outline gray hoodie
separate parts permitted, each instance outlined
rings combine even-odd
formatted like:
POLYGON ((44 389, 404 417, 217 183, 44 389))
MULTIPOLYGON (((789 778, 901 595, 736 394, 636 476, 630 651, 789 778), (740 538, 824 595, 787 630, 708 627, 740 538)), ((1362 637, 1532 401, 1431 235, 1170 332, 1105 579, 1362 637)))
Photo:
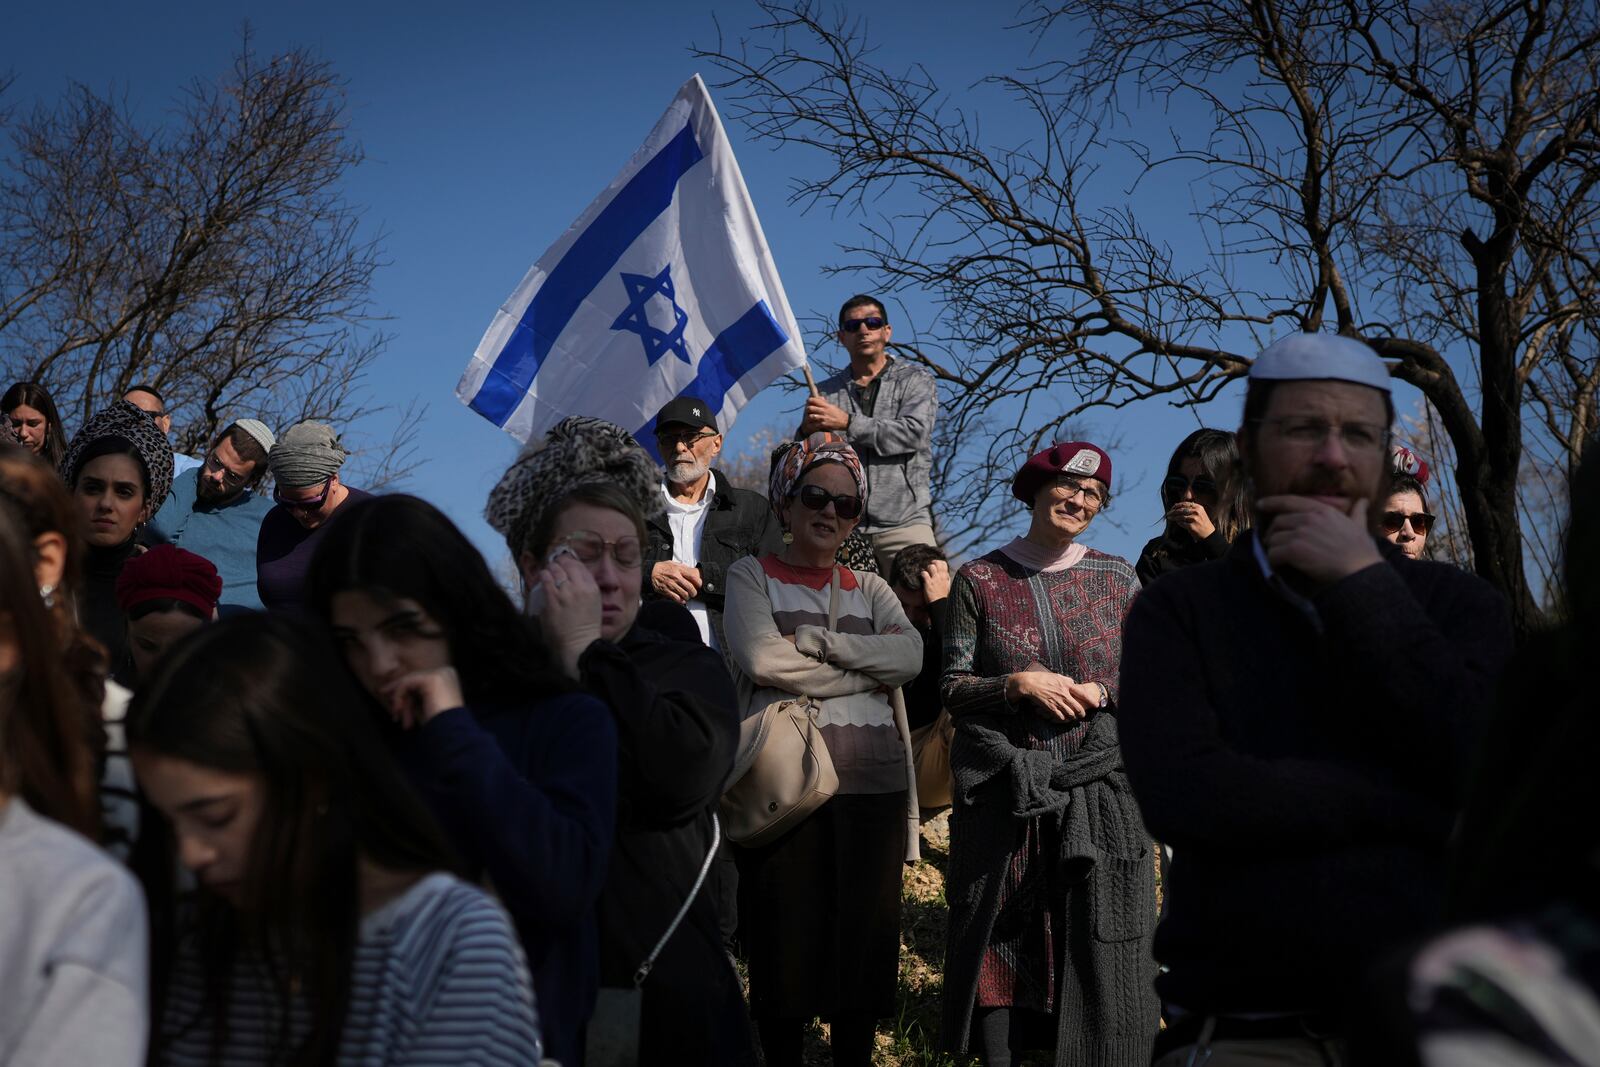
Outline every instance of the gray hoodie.
POLYGON ((869 489, 868 507, 860 528, 867 533, 918 523, 932 524, 930 481, 932 435, 939 408, 934 376, 926 369, 892 358, 878 377, 880 382, 871 417, 862 412, 860 401, 863 389, 855 385, 849 367, 818 383, 821 397, 851 414, 845 436, 858 453, 866 471, 869 489))

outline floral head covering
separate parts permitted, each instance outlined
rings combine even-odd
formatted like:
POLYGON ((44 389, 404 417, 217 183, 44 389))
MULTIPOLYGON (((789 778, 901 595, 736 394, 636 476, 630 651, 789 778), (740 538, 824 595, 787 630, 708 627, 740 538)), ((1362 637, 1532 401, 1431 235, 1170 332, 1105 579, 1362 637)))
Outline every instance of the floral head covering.
POLYGON ((820 430, 801 440, 782 446, 774 455, 769 480, 769 503, 775 512, 779 509, 781 502, 793 495, 799 482, 806 472, 821 463, 833 461, 844 466, 853 479, 864 508, 868 497, 868 486, 863 466, 858 455, 840 434, 820 430))
POLYGON ((91 447, 102 440, 115 439, 131 445, 143 462, 148 480, 147 503, 153 512, 161 507, 170 489, 174 472, 174 458, 171 446, 151 415, 126 400, 118 400, 93 415, 73 439, 62 459, 59 469, 69 488, 74 486, 91 447))
POLYGON ((588 416, 570 416, 553 427, 542 440, 530 441, 490 493, 484 515, 490 526, 503 535, 514 556, 527 547, 527 539, 547 509, 573 490, 586 484, 614 483, 636 500, 647 520, 666 510, 660 487, 660 469, 627 430, 615 424, 588 416))

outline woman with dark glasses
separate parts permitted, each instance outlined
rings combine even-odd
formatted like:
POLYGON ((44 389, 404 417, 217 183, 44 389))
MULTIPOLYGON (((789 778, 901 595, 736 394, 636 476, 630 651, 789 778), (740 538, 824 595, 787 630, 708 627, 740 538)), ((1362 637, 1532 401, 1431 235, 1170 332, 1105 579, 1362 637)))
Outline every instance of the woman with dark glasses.
POLYGON ((1428 537, 1436 518, 1427 511, 1423 482, 1413 474, 1395 473, 1391 477, 1381 519, 1381 531, 1384 538, 1397 546, 1404 555, 1412 559, 1423 559, 1426 555, 1428 537))
POLYGON ((349 503, 367 498, 371 495, 342 483, 339 472, 348 455, 331 426, 309 421, 295 425, 278 440, 269 454, 268 464, 275 481, 273 496, 276 505, 263 519, 257 543, 257 593, 268 611, 304 612, 306 596, 306 576, 316 549, 336 515, 349 503))
POLYGON ((1236 536, 1250 526, 1248 503, 1238 465, 1238 453, 1233 433, 1203 427, 1187 435, 1172 455, 1161 488, 1165 530, 1145 545, 1135 569, 1143 586, 1166 574, 1223 556, 1236 536))
POLYGON ((741 559, 730 567, 724 624, 746 718, 757 716, 771 703, 804 694, 818 701, 817 721, 839 779, 836 794, 775 841, 738 849, 741 935, 749 965, 751 1007, 769 1067, 800 1067, 806 1026, 818 1015, 831 1023, 832 1063, 864 1067, 871 1062, 876 1020, 894 1014, 899 952, 901 866, 908 846, 907 754, 887 693, 919 674, 923 643, 884 579, 834 564, 837 551, 861 519, 868 483, 859 457, 840 435, 820 431, 787 446, 772 466, 768 497, 786 535, 781 553, 741 559))

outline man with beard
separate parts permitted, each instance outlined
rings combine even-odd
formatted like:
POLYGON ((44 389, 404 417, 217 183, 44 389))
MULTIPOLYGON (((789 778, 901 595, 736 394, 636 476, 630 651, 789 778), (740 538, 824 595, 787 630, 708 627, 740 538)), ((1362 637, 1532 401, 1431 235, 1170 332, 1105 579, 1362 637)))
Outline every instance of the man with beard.
POLYGON ((207 559, 216 567, 224 585, 218 613, 263 608, 257 589, 256 552, 259 529, 273 502, 255 491, 268 468, 268 457, 276 438, 266 424, 254 419, 240 419, 229 426, 217 437, 193 475, 180 474, 141 539, 147 545, 170 543, 207 559))
POLYGON ((1237 539, 1221 562, 1171 573, 1137 597, 1125 625, 1118 715, 1126 769, 1149 830, 1174 850, 1154 952, 1164 969, 1156 983, 1169 1025, 1157 1041, 1156 1065, 1342 1064, 1346 1011, 1374 961, 1433 927, 1442 906, 1445 850, 1495 683, 1512 642, 1506 605, 1488 583, 1446 565, 1410 560, 1376 535, 1376 510, 1386 484, 1392 407, 1387 369, 1370 347, 1339 336, 1297 334, 1263 350, 1250 372, 1238 443, 1255 515, 1255 528, 1237 539))
POLYGON ((736 488, 711 466, 724 444, 711 408, 697 397, 681 396, 664 405, 655 421, 654 434, 666 469, 661 489, 666 503, 666 514, 648 521, 649 542, 644 552, 644 599, 665 598, 686 606, 697 622, 703 642, 726 655, 722 626, 726 567, 743 556, 778 550, 782 543, 770 508, 759 494, 736 488))

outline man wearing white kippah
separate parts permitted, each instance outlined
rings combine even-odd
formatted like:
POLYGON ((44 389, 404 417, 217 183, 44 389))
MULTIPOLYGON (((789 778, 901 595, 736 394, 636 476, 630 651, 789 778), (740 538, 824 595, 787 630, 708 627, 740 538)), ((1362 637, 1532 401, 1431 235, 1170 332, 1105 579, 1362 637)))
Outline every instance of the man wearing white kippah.
POLYGON ((1494 687, 1512 642, 1504 598, 1484 581, 1447 565, 1411 560, 1377 536, 1375 506, 1386 487, 1392 406, 1387 368, 1368 345, 1342 336, 1296 333, 1261 351, 1250 372, 1238 445, 1255 513, 1254 528, 1236 540, 1226 557, 1172 574, 1141 592, 1125 621, 1118 717, 1125 769, 1150 833, 1174 849, 1154 952, 1163 969, 1156 981, 1168 1026, 1157 1039, 1155 1065, 1344 1064, 1351 1011, 1375 962, 1431 928, 1442 912, 1446 847, 1494 687))
POLYGON ((141 538, 147 545, 170 543, 201 556, 213 563, 224 582, 219 614, 263 608, 257 591, 256 550, 260 526, 273 504, 255 490, 268 469, 268 456, 276 441, 271 430, 260 420, 247 418, 235 421, 217 436, 196 470, 176 476, 168 495, 141 538))

